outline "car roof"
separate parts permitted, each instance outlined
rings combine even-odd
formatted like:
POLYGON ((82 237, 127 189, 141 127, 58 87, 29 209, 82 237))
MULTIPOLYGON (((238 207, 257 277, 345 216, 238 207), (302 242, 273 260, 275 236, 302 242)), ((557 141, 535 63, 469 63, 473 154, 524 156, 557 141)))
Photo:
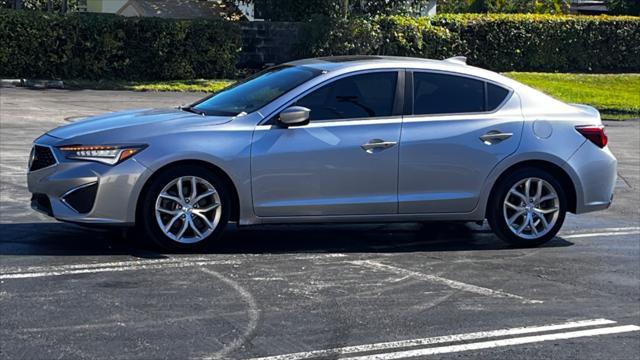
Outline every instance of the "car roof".
POLYGON ((531 98, 540 101, 545 100, 552 105, 565 104, 539 91, 496 72, 472 66, 466 65, 466 58, 459 56, 441 60, 408 57, 367 55, 350 55, 312 58, 293 61, 285 64, 293 66, 307 66, 328 73, 347 73, 356 71, 386 69, 396 69, 401 68, 417 70, 430 70, 470 76, 500 84, 515 91, 524 98, 531 98))
POLYGON ((302 66, 307 66, 327 71, 343 68, 356 67, 364 65, 379 66, 389 65, 394 66, 409 66, 419 68, 437 68, 443 66, 466 66, 466 58, 462 56, 453 57, 443 60, 438 60, 422 58, 393 56, 369 55, 347 55, 345 56, 334 56, 310 58, 288 62, 287 65, 302 66))
POLYGON ((444 71, 468 75, 482 78, 513 87, 519 84, 506 77, 494 72, 476 67, 470 66, 466 64, 466 58, 461 56, 449 58, 444 60, 438 60, 419 58, 390 56, 368 55, 351 55, 349 56, 341 56, 321 57, 298 60, 286 63, 286 65, 297 66, 305 66, 328 72, 338 71, 343 72, 392 68, 402 68, 444 71))

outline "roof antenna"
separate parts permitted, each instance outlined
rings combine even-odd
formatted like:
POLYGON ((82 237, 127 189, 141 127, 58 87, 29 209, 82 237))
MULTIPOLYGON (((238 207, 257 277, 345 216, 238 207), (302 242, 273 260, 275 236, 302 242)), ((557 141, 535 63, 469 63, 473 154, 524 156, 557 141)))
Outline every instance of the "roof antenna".
POLYGON ((444 61, 452 63, 462 64, 463 65, 467 65, 467 58, 464 56, 456 56, 445 59, 444 61))

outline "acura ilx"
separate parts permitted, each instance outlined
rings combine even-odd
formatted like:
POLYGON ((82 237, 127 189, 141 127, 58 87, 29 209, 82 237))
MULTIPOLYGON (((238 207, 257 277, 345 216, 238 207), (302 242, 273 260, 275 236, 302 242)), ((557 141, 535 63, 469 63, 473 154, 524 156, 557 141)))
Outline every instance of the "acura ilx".
POLYGON ((586 105, 567 104, 499 74, 467 65, 462 56, 440 61, 397 57, 352 56, 307 59, 274 66, 190 105, 165 109, 140 109, 95 116, 51 130, 34 141, 29 163, 28 182, 33 208, 59 220, 97 226, 135 226, 164 248, 191 250, 217 241, 229 221, 241 226, 263 224, 362 222, 487 221, 499 238, 518 246, 536 246, 556 236, 568 212, 579 214, 609 208, 616 179, 616 166, 598 110, 586 105))

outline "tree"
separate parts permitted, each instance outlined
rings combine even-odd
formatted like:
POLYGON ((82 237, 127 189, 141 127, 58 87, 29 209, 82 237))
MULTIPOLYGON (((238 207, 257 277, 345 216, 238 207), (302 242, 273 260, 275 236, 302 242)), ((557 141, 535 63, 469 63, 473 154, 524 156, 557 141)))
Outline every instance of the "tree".
POLYGON ((609 11, 613 14, 630 15, 640 16, 640 0, 606 0, 605 2, 609 11))
POLYGON ((431 0, 248 0, 244 3, 253 2, 256 10, 256 17, 274 21, 305 21, 317 15, 323 15, 332 18, 348 18, 357 16, 396 15, 421 15, 422 10, 427 7, 431 0))
POLYGON ((559 14, 568 12, 570 3, 570 0, 438 0, 438 12, 443 13, 542 13, 559 14))
POLYGON ((9 8, 18 10, 23 9, 28 10, 45 11, 52 12, 56 11, 64 14, 70 11, 77 11, 78 0, 0 0, 0 8, 9 8))

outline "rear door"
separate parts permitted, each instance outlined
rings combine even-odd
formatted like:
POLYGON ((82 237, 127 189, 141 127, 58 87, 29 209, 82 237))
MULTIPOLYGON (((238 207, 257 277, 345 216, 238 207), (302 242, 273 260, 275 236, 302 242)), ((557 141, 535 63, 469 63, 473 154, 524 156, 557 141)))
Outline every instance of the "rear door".
POLYGON ((311 109, 309 125, 285 128, 275 124, 258 126, 254 134, 251 159, 254 208, 256 215, 264 217, 319 216, 382 214, 397 214, 398 147, 402 117, 402 107, 400 94, 404 89, 403 81, 404 71, 385 70, 350 75, 335 79, 309 92, 290 105, 304 106, 311 109))
POLYGON ((472 211, 477 204, 484 181, 495 166, 506 157, 516 151, 520 141, 523 123, 519 99, 510 89, 477 78, 451 73, 412 71, 407 74, 408 115, 404 117, 401 140, 399 167, 399 212, 404 214, 417 213, 463 213, 472 211))

